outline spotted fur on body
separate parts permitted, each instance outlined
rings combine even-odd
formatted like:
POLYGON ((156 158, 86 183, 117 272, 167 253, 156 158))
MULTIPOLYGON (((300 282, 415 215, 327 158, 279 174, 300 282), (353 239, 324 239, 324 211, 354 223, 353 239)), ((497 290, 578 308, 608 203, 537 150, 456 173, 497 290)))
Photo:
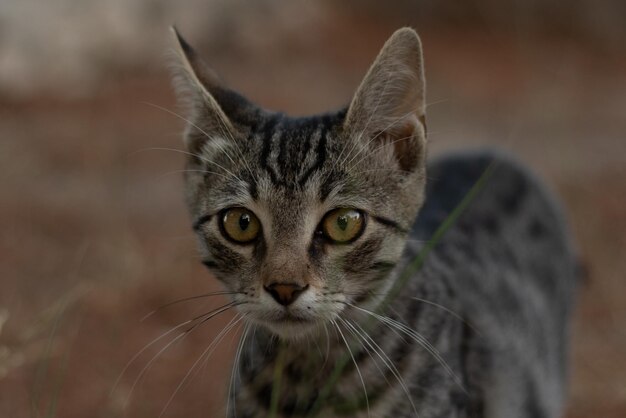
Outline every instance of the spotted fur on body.
POLYGON ((229 417, 307 417, 556 418, 562 415, 567 373, 567 329, 576 280, 575 260, 561 212, 539 181, 515 160, 493 152, 459 153, 426 164, 425 91, 421 44, 413 29, 403 28, 390 37, 348 106, 336 112, 299 119, 261 109, 222 85, 177 32, 182 65, 176 85, 188 104, 186 192, 204 263, 231 293, 238 312, 236 319, 245 322, 227 413, 229 417), (356 210, 363 225, 350 241, 340 243, 329 238, 324 223, 330 213, 341 208, 356 210), (242 208, 259 220, 259 233, 251 240, 241 244, 225 230, 224 221, 231 208, 242 208))

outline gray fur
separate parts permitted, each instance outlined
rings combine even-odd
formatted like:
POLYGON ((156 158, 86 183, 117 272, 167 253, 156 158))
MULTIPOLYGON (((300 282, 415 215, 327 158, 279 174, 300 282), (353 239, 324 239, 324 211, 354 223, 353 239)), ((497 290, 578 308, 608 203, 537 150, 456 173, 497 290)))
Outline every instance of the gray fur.
POLYGON ((398 30, 384 46, 348 108, 328 114, 298 119, 263 110, 223 86, 178 34, 182 67, 177 76, 178 90, 189 105, 189 123, 185 135, 189 156, 186 175, 187 199, 205 263, 230 291, 247 325, 229 415, 240 417, 268 417, 273 395, 277 395, 277 417, 287 416, 556 418, 561 415, 565 391, 568 319, 575 286, 575 261, 561 213, 539 182, 515 161, 492 153, 459 154, 431 163, 427 171, 425 160, 425 85, 420 41, 413 29, 398 30), (336 245, 324 240, 318 233, 323 216, 334 208, 356 208, 367 214, 364 233, 350 244, 336 245), (222 209, 244 207, 256 214, 262 226, 261 236, 251 245, 238 245, 225 239, 218 225, 222 209), (267 282, 308 286, 295 303, 287 307, 277 304, 263 287, 267 282), (476 184, 485 184, 449 231, 431 248, 427 244, 476 184), (394 284, 403 279, 403 272, 426 250, 430 250, 419 268, 396 294, 394 284), (284 364, 280 386, 274 385, 277 358, 284 364), (389 294, 394 297, 377 318, 365 311, 376 311, 389 294), (335 385, 328 383, 335 370, 342 371, 335 385))

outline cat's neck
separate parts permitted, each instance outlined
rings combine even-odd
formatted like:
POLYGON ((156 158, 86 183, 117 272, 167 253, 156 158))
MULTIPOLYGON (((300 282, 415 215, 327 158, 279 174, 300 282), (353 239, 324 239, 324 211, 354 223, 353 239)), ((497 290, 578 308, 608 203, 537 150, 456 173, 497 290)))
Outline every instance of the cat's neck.
POLYGON ((364 374, 368 394, 386 391, 387 381, 395 382, 410 369, 429 370, 432 362, 439 363, 425 350, 417 350, 418 343, 415 339, 426 339, 436 346, 441 333, 457 332, 459 323, 450 323, 455 320, 433 304, 425 304, 423 300, 447 305, 448 292, 441 285, 441 281, 418 280, 415 276, 405 286, 403 292, 397 294, 379 314, 374 305, 369 314, 352 306, 342 318, 319 329, 317 333, 292 340, 282 340, 260 327, 247 338, 240 360, 240 382, 237 396, 254 397, 256 403, 269 408, 272 392, 278 390, 281 394, 281 399, 289 404, 289 399, 298 399, 297 409, 320 408, 320 397, 326 398, 328 405, 343 405, 358 402, 363 392, 360 373, 364 374), (427 330, 418 337, 406 333, 415 329, 427 330))

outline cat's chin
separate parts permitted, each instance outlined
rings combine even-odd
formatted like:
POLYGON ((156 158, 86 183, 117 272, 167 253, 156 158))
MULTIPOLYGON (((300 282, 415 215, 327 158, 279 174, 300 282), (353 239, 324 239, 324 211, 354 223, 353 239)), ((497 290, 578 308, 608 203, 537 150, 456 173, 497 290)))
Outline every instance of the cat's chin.
POLYGON ((297 341, 317 334, 323 331, 322 323, 318 320, 306 320, 289 318, 272 321, 263 321, 262 324, 268 331, 283 340, 297 341))

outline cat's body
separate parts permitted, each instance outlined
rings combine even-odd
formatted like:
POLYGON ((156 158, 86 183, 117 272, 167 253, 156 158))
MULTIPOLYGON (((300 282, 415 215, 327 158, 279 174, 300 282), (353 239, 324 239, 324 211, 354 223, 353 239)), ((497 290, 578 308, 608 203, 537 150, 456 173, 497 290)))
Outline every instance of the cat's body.
MULTIPOLYGON (((416 257, 491 164, 493 171, 487 174, 484 187, 427 256, 419 273, 414 274, 391 304, 387 316, 405 324, 431 342, 455 376, 445 369, 440 361, 408 336, 380 323, 368 333, 394 363, 409 391, 419 417, 457 417, 522 418, 557 417, 561 414, 566 371, 568 319, 576 275, 574 259, 559 210, 534 178, 512 161, 497 154, 474 152, 447 157, 432 164, 428 169, 430 181, 424 205, 410 234, 410 240, 397 272, 416 257)), ((285 362, 286 372, 281 383, 283 400, 278 416, 305 416, 332 372, 338 356, 344 355, 343 343, 326 359, 325 337, 321 337, 318 348, 311 340, 292 347, 285 362), (310 357, 313 364, 306 364, 302 356, 310 357)), ((243 352, 241 382, 237 394, 245 399, 237 409, 237 417, 268 417, 277 346, 261 331, 243 352)), ((373 354, 356 354, 369 397, 370 417, 415 417, 415 412, 397 377, 368 344, 364 344, 373 354)), ((349 364, 319 416, 326 417, 347 415, 354 396, 361 401, 355 410, 346 416, 368 416, 361 381, 353 365, 349 364)))
POLYGON ((297 119, 261 110, 218 84, 212 73, 204 70, 192 49, 179 37, 186 67, 187 88, 192 89, 192 118, 186 135, 189 152, 187 195, 205 263, 229 289, 247 327, 242 340, 228 412, 231 417, 290 416, 556 418, 561 414, 566 373, 568 318, 575 286, 575 263, 561 215, 537 180, 509 159, 486 153, 461 154, 443 159, 426 168, 423 76, 419 40, 412 30, 402 29, 389 40, 347 109, 323 116, 297 119), (410 271, 416 258, 422 261, 417 271, 410 271))

